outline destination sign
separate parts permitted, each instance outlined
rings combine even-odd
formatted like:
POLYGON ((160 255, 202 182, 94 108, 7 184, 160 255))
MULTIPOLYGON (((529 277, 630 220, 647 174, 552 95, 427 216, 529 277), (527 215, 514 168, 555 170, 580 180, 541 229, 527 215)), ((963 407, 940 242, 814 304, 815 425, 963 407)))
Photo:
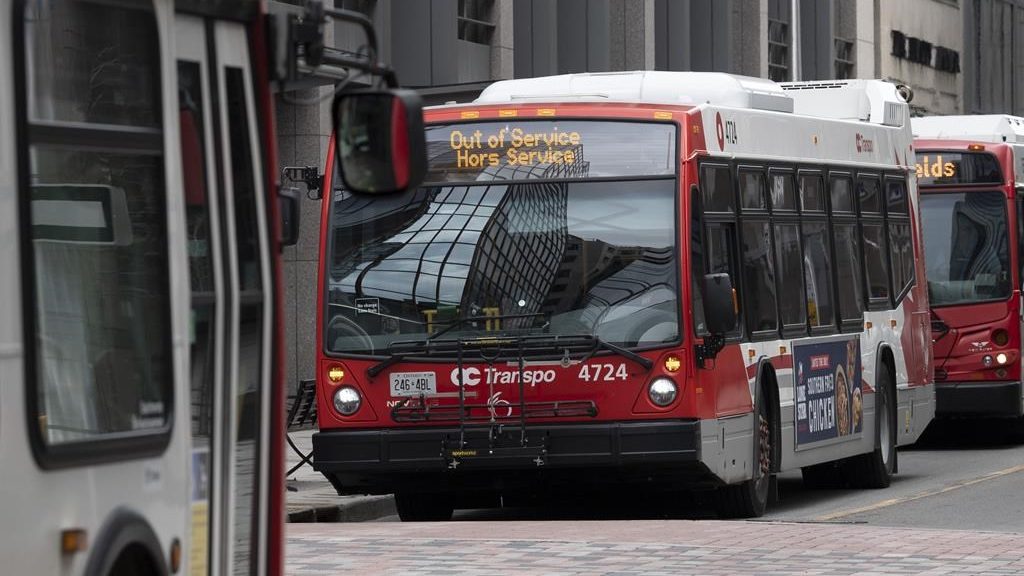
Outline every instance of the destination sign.
POLYGON ((918 151, 916 159, 916 171, 919 182, 922 186, 938 185, 971 184, 998 184, 1002 182, 1002 174, 997 160, 992 154, 985 152, 927 151, 918 151))
POLYGON ((584 178, 676 175, 676 125, 663 123, 607 121, 527 121, 497 121, 431 126, 426 129, 429 161, 428 182, 461 182, 487 180, 580 179, 584 178))

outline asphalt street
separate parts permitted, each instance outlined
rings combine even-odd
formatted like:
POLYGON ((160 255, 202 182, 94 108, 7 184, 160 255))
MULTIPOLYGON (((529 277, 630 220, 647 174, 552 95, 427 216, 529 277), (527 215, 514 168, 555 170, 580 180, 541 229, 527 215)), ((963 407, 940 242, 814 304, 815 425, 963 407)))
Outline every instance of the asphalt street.
POLYGON ((986 422, 936 422, 919 444, 900 451, 900 473, 887 490, 860 490, 844 488, 812 489, 804 487, 798 471, 779 478, 779 499, 761 520, 733 522, 716 520, 710 506, 698 495, 609 494, 529 507, 459 511, 451 523, 399 523, 394 515, 363 523, 288 524, 287 574, 306 575, 354 571, 363 574, 876 574, 1024 574, 1024 449, 1024 445, 1002 425, 986 422))

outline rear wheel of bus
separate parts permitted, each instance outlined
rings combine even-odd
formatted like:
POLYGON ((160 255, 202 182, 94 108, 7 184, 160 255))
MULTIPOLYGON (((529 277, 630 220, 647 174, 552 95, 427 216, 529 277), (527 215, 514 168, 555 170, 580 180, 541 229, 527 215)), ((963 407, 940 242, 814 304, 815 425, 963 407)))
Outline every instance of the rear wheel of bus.
POLYGON ((418 521, 445 521, 450 520, 454 511, 454 495, 445 493, 413 493, 400 491, 395 494, 396 507, 399 517, 403 522, 418 521))
POLYGON ((888 365, 883 364, 876 385, 876 446, 873 452, 854 458, 851 462, 851 480, 855 486, 865 488, 885 488, 890 485, 896 462, 896 432, 894 420, 895 392, 891 370, 888 365))

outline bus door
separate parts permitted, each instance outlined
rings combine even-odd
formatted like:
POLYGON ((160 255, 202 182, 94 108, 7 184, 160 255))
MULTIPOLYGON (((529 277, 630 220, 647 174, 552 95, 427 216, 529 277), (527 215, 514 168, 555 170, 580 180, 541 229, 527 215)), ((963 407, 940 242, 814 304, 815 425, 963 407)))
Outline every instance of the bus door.
POLYGON ((179 14, 176 25, 178 97, 191 295, 190 362, 192 415, 191 502, 192 521, 190 556, 191 575, 264 573, 267 568, 266 546, 268 526, 268 480, 271 321, 269 245, 252 76, 247 34, 243 25, 179 14))

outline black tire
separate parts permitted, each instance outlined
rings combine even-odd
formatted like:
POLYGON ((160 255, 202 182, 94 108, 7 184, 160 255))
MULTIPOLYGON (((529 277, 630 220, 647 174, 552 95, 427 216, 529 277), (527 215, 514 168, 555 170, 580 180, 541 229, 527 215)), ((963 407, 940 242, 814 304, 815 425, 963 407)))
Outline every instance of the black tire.
POLYGON ((420 521, 427 522, 446 521, 451 519, 454 511, 454 499, 451 494, 417 493, 397 492, 395 496, 396 508, 400 519, 404 522, 420 521))
POLYGON ((773 464, 772 459, 773 452, 772 441, 776 436, 773 432, 773 424, 769 416, 766 397, 762 397, 757 408, 757 427, 756 454, 754 470, 754 477, 739 484, 721 487, 714 492, 714 502, 717 514, 722 518, 750 518, 762 516, 765 512, 769 498, 772 479, 771 469, 773 464))
POLYGON ((896 459, 896 447, 895 388, 891 371, 888 365, 883 364, 876 385, 876 446, 873 452, 850 459, 850 478, 853 485, 858 488, 879 489, 888 487, 894 474, 896 459))

